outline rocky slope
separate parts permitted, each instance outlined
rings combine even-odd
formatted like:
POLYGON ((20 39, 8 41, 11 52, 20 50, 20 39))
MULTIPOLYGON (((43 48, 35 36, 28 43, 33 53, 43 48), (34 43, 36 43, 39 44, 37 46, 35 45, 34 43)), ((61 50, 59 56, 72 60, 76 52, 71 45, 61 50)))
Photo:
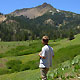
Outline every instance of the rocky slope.
POLYGON ((0 15, 0 23, 6 20, 6 17, 4 15, 0 15))
POLYGON ((22 16, 20 15, 26 16, 31 19, 35 18, 39 16, 41 16, 47 12, 51 10, 55 10, 53 11, 56 12, 56 9, 51 6, 50 4, 45 3, 41 5, 33 8, 26 8, 14 11, 15 12, 10 13, 11 15, 18 16, 22 16))

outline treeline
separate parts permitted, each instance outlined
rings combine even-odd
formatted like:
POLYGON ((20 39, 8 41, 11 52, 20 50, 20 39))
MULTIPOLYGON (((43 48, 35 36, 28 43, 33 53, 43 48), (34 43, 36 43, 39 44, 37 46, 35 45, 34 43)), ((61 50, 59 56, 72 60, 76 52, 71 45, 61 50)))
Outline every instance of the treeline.
POLYGON ((73 35, 79 33, 80 33, 80 15, 76 14, 77 15, 73 15, 73 13, 69 13, 69 14, 67 13, 65 14, 65 12, 58 12, 60 13, 55 13, 53 16, 51 13, 47 13, 40 17, 34 19, 30 19, 26 17, 22 16, 17 16, 15 17, 10 15, 6 15, 7 19, 7 20, 0 24, 0 37, 2 41, 23 41, 30 40, 41 39, 43 35, 47 35, 51 38, 49 39, 55 40, 59 38, 64 38, 68 37, 72 34, 73 35), (48 23, 47 25, 45 22, 47 20, 49 19, 53 20, 53 24, 48 23), (67 14, 67 18, 66 15, 66 14, 67 14))

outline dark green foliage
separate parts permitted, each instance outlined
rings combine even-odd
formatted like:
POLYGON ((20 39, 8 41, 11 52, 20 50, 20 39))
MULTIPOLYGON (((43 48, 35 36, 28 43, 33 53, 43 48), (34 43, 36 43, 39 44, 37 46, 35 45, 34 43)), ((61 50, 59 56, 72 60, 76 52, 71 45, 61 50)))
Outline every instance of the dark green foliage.
POLYGON ((6 64, 9 70, 10 68, 11 70, 11 72, 16 72, 14 71, 18 72, 17 71, 19 72, 21 67, 22 62, 19 60, 12 60, 6 63, 6 64))
POLYGON ((26 64, 29 64, 31 70, 38 69, 39 67, 39 60, 34 60, 36 61, 30 61, 26 64))
POLYGON ((28 62, 23 64, 20 60, 11 60, 7 62, 6 65, 8 69, 4 70, 5 69, 1 69, 0 72, 1 70, 4 71, 0 73, 1 74, 9 73, 18 72, 28 70, 32 69, 30 70, 38 69, 39 61, 40 60, 36 60, 30 61, 28 62))
POLYGON ((0 53, 0 58, 4 57, 4 54, 0 53))
POLYGON ((0 71, 0 75, 6 74, 10 73, 8 69, 5 69, 1 68, 0 71))
POLYGON ((70 31, 69 40, 73 40, 74 39, 74 35, 72 30, 70 31))
POLYGON ((27 70, 31 69, 32 70, 40 68, 38 67, 39 65, 39 60, 32 60, 34 61, 30 61, 26 63, 21 66, 21 71, 27 70))
POLYGON ((74 70, 76 70, 80 69, 80 65, 76 64, 74 68, 76 69, 74 70))
MULTIPOLYGON (((30 68, 29 64, 25 63, 26 64, 22 64, 21 67, 21 71, 29 70, 30 68)), ((31 64, 31 66, 32 66, 32 65, 31 64)))

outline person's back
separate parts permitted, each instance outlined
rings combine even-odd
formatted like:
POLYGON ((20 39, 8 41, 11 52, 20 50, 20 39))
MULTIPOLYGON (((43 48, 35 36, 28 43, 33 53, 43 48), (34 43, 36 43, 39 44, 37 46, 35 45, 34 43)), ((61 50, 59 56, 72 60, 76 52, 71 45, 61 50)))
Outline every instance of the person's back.
POLYGON ((39 67, 43 68, 47 67, 45 68, 48 68, 52 66, 52 56, 54 56, 53 50, 49 45, 45 45, 42 49, 41 56, 44 56, 45 58, 46 59, 41 58, 40 61, 40 63, 39 67), (44 52, 45 52, 45 53, 44 54, 44 52))
POLYGON ((40 58, 40 62, 39 67, 41 72, 42 80, 47 80, 47 76, 46 75, 49 69, 50 66, 51 68, 52 64, 52 57, 54 56, 53 49, 54 48, 51 48, 48 44, 48 39, 49 41, 48 36, 43 36, 42 41, 42 42, 44 45, 44 47, 43 47, 41 52, 39 54, 40 58))

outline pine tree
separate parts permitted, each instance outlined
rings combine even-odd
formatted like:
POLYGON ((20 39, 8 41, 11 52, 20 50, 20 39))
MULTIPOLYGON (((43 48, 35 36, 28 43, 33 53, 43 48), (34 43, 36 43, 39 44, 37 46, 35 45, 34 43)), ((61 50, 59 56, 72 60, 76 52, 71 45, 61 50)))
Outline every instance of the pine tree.
POLYGON ((72 30, 70 30, 69 39, 69 40, 73 40, 74 39, 74 35, 72 30))

